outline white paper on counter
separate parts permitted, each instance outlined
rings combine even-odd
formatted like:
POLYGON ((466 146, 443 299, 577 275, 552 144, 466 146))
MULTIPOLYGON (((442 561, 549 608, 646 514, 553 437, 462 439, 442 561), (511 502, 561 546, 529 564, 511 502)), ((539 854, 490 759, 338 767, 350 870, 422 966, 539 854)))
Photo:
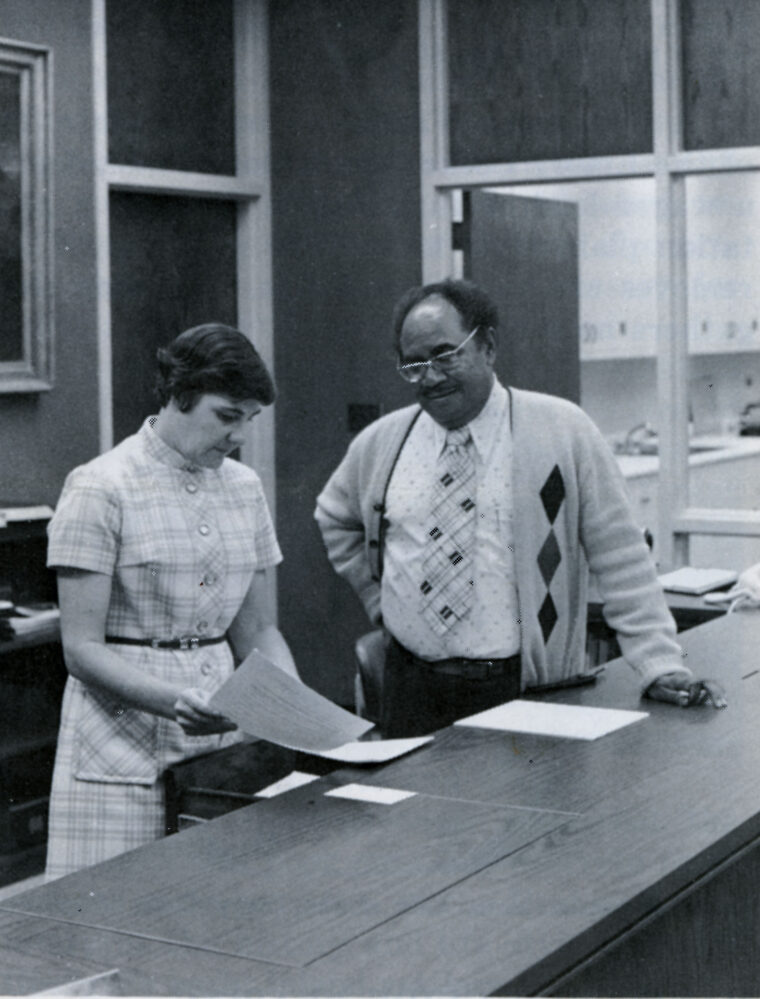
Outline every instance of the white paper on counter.
POLYGON ((234 721, 243 732, 289 748, 317 753, 336 748, 356 739, 373 727, 372 723, 346 711, 278 667, 257 650, 253 650, 210 699, 210 705, 234 721))
POLYGON ((522 700, 517 699, 457 721, 455 725, 487 728, 507 731, 592 740, 647 717, 648 713, 644 712, 522 700))
POLYGON ((325 792, 325 796, 330 796, 381 804, 393 804, 416 795, 416 792, 406 791, 382 787, 356 784, 352 783, 325 792))
POLYGON ((253 797, 270 798, 320 779, 318 775, 310 774, 295 770, 289 774, 255 793, 253 797))
POLYGON ((351 742, 332 750, 320 751, 317 755, 335 760, 350 763, 381 763, 398 757, 414 750, 420 746, 433 740, 433 735, 417 737, 359 742, 351 742))

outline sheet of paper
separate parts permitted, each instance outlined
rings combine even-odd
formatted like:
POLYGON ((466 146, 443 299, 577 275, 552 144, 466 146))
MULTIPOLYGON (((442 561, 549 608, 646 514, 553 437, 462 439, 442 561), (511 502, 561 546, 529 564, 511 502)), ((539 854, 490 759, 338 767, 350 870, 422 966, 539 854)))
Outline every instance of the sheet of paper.
POLYGON ((643 712, 521 700, 514 700, 482 712, 456 721, 456 725, 479 727, 490 729, 591 740, 596 739, 624 726, 648 717, 648 712, 643 712))
POLYGON ((315 753, 336 748, 356 739, 373 727, 372 723, 349 713, 279 668, 255 649, 246 658, 221 687, 211 697, 210 704, 235 722, 243 732, 286 747, 315 753))
POLYGON ((320 779, 318 775, 310 774, 295 770, 286 776, 255 793, 253 797, 270 798, 320 779))
POLYGON ((335 760, 351 763, 381 763, 408 753, 431 741, 434 736, 422 736, 418 737, 360 742, 350 742, 333 750, 319 752, 318 755, 335 760))
POLYGON ((382 787, 362 785, 351 783, 325 792, 325 796, 330 796, 382 804, 393 804, 416 795, 416 792, 406 791, 382 787))

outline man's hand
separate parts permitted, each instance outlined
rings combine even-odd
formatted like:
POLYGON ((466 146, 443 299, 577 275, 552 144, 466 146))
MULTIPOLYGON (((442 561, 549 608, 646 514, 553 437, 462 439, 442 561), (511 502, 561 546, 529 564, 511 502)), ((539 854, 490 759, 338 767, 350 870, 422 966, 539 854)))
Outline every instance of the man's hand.
POLYGON ((716 708, 723 708, 727 706, 724 689, 718 682, 711 680, 694 680, 684 674, 676 673, 666 673, 656 680, 645 690, 645 696, 651 699, 669 702, 685 707, 710 703, 716 708))
POLYGON ((209 706, 207 702, 209 696, 208 692, 198 688, 187 688, 181 692, 174 705, 176 721, 188 735, 205 735, 216 734, 234 730, 238 727, 222 714, 209 706))

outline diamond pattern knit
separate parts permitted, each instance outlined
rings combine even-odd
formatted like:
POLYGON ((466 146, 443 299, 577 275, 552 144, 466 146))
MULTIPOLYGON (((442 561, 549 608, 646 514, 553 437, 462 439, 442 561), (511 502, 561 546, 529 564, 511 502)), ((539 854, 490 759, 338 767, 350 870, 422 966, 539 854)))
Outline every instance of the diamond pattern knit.
POLYGON ((476 474, 469 430, 465 427, 447 433, 446 444, 437 464, 430 524, 423 566, 424 577, 421 586, 423 616, 438 634, 444 634, 457 621, 465 617, 470 609, 473 597, 473 556, 475 529, 476 474))

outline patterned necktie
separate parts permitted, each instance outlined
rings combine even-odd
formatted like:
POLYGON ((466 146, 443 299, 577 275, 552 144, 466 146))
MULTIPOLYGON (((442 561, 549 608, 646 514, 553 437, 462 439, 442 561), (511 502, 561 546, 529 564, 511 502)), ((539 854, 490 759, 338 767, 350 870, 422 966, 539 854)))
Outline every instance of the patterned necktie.
POLYGON ((447 433, 446 444, 437 464, 431 516, 423 564, 424 578, 420 588, 423 595, 422 614, 436 632, 442 636, 457 621, 465 617, 469 611, 473 597, 472 567, 475 532, 475 511, 476 479, 470 432, 467 426, 447 433))

